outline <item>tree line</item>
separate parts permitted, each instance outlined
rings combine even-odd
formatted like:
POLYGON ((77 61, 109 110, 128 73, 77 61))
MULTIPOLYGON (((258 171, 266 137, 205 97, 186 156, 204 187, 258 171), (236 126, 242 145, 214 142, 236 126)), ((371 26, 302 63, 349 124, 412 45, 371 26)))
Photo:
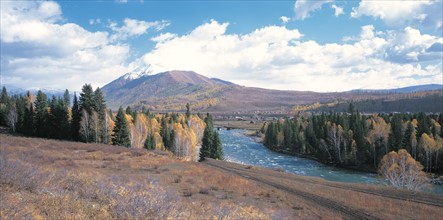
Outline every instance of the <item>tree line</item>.
POLYGON ((294 154, 308 155, 317 158, 320 162, 375 171, 384 155, 392 151, 406 150, 412 157, 423 165, 426 172, 443 173, 443 127, 443 113, 435 114, 418 113, 414 114, 379 114, 367 116, 362 114, 351 104, 347 113, 334 113, 306 116, 299 114, 290 119, 283 119, 265 124, 261 130, 264 135, 264 145, 271 149, 294 154))
POLYGON ((67 89, 62 97, 53 96, 49 99, 44 92, 38 91, 36 97, 28 91, 25 95, 15 95, 9 96, 5 87, 2 88, 0 99, 0 125, 7 126, 14 132, 29 136, 95 143, 111 144, 129 147, 164 150, 169 151, 181 159, 197 161, 202 158, 200 154, 200 144, 205 149, 218 149, 219 155, 211 154, 202 156, 221 159, 223 157, 220 140, 217 132, 215 132, 212 123, 212 119, 209 114, 205 118, 199 114, 190 114, 190 107, 188 103, 186 114, 169 113, 165 114, 152 114, 144 108, 140 111, 134 111, 128 106, 125 111, 121 106, 116 115, 108 108, 102 92, 99 88, 94 90, 90 84, 84 84, 79 97, 75 92, 72 101, 67 89), (213 140, 216 135, 219 140, 213 140), (212 135, 204 135, 207 133, 212 135))

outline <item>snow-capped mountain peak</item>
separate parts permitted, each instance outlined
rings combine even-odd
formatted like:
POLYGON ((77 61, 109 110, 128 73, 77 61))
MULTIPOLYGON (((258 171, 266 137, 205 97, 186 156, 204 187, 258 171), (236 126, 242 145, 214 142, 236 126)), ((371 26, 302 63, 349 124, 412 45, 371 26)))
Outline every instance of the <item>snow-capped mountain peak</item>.
POLYGON ((152 72, 152 68, 150 66, 147 66, 143 67, 138 67, 122 76, 123 79, 128 80, 134 80, 140 78, 144 76, 150 75, 152 72))

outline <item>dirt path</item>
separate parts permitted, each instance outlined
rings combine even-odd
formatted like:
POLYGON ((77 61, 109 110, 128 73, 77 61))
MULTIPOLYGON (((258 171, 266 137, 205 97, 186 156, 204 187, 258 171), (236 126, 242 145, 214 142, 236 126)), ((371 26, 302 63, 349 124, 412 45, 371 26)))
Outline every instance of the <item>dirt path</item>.
POLYGON ((368 213, 363 210, 358 210, 351 207, 346 206, 335 201, 307 192, 296 189, 297 188, 286 186, 288 185, 279 184, 278 181, 273 181, 269 179, 258 176, 252 176, 248 173, 243 170, 230 167, 225 167, 218 164, 212 160, 205 163, 211 166, 225 171, 231 173, 241 176, 247 179, 253 180, 260 183, 271 186, 284 191, 293 195, 301 197, 307 200, 315 203, 319 205, 330 209, 334 211, 339 212, 349 219, 378 219, 377 217, 372 215, 368 213))
POLYGON ((362 200, 373 200, 388 201, 396 206, 402 207, 402 204, 407 203, 412 206, 419 205, 425 207, 431 206, 432 209, 443 211, 443 198, 431 195, 419 193, 414 193, 398 190, 386 189, 383 187, 375 187, 356 184, 337 183, 325 181, 320 179, 300 177, 290 174, 261 169, 253 167, 223 162, 224 161, 206 160, 205 164, 232 174, 238 175, 244 178, 252 180, 262 184, 268 185, 283 191, 339 213, 345 218, 354 219, 382 219, 387 217, 386 213, 380 213, 373 211, 374 207, 369 206, 367 207, 355 204, 351 201, 344 201, 337 196, 319 195, 315 189, 320 189, 326 191, 335 192, 336 195, 350 194, 354 194, 362 200), (309 189, 300 186, 309 186, 309 189))
MULTIPOLYGON (((443 207, 443 197, 439 196, 427 195, 412 193, 399 190, 395 191, 376 188, 370 190, 352 184, 317 181, 312 179, 298 178, 297 181, 304 182, 308 184, 314 184, 318 185, 322 187, 326 187, 347 190, 378 196, 386 198, 395 199, 404 201, 405 200, 416 203, 424 204, 439 207, 443 207)), ((238 172, 247 173, 250 175, 255 175, 255 171, 247 169, 243 169, 236 167, 228 167, 228 169, 238 172)), ((267 173, 267 177, 273 177, 281 179, 293 180, 294 179, 287 175, 276 175, 271 173, 267 173)), ((226 165, 224 168, 227 168, 226 165)))

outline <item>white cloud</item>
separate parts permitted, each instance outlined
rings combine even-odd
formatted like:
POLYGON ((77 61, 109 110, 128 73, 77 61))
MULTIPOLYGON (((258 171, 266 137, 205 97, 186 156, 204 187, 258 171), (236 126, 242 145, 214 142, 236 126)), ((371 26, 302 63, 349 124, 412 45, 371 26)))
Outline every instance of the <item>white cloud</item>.
POLYGON ((337 17, 343 14, 344 14, 343 8, 341 7, 339 7, 334 4, 330 7, 335 10, 334 16, 335 15, 337 17))
POLYGON ((321 9, 322 5, 326 3, 332 2, 332 0, 321 0, 317 1, 301 0, 296 0, 294 7, 295 15, 295 19, 298 20, 304 20, 304 19, 309 17, 311 12, 315 11, 316 10, 321 9))
POLYGON ((298 30, 290 30, 283 26, 270 26, 261 28, 246 34, 226 34, 229 23, 221 23, 213 20, 197 27, 187 35, 162 34, 153 39, 156 43, 155 49, 143 56, 144 63, 152 65, 154 73, 173 69, 186 70, 193 70, 206 76, 222 78, 243 85, 279 89, 327 91, 341 91, 356 88, 390 88, 435 82, 442 74, 440 59, 437 55, 441 56, 441 52, 427 52, 427 48, 442 41, 443 39, 421 34, 417 29, 409 28, 399 31, 377 32, 372 25, 363 26, 359 37, 356 37, 355 42, 348 44, 327 44, 321 45, 314 41, 300 41, 302 36, 298 30), (411 57, 428 61, 434 64, 424 65, 412 60, 411 57), (403 58, 395 61, 394 56, 403 58))
POLYGON ((116 0, 114 1, 120 4, 125 4, 129 1, 127 0, 116 0))
POLYGON ((89 22, 90 25, 101 24, 101 19, 97 18, 98 19, 90 19, 89 22))
POLYGON ((171 24, 167 21, 159 21, 149 22, 140 20, 125 18, 123 21, 124 25, 120 27, 118 27, 117 23, 113 22, 110 23, 109 27, 115 32, 111 37, 112 40, 125 40, 130 37, 134 37, 142 35, 148 33, 149 28, 150 29, 155 29, 156 31, 160 31, 171 24))
POLYGON ((40 2, 26 2, 28 1, 7 2, 1 1, 1 28, 2 32, 1 39, 1 65, 2 83, 9 84, 24 88, 51 88, 79 90, 84 83, 91 83, 95 86, 101 86, 126 71, 125 62, 129 52, 129 46, 122 44, 111 44, 107 32, 90 32, 73 23, 59 23, 62 19, 62 13, 60 7, 57 3, 48 1, 40 2))
POLYGON ((168 33, 170 32, 162 34, 161 34, 155 37, 151 38, 152 41, 157 42, 164 42, 170 39, 172 39, 178 36, 176 34, 168 33))
POLYGON ((427 49, 431 48, 434 44, 443 44, 443 38, 437 38, 437 37, 425 34, 421 34, 419 30, 410 27, 406 27, 403 31, 395 32, 389 32, 387 37, 388 41, 391 46, 385 50, 385 59, 395 62, 400 63, 404 63, 420 61, 439 60, 443 60, 443 51, 431 51, 427 49))
POLYGON ((290 20, 290 18, 285 16, 281 16, 280 19, 281 19, 283 24, 287 24, 290 20))
POLYGON ((363 16, 369 16, 381 19, 391 26, 413 25, 416 26, 428 26, 435 29, 442 29, 442 18, 441 1, 422 0, 418 1, 403 0, 383 1, 363 0, 358 4, 360 5, 352 10, 351 17, 357 18, 363 16))

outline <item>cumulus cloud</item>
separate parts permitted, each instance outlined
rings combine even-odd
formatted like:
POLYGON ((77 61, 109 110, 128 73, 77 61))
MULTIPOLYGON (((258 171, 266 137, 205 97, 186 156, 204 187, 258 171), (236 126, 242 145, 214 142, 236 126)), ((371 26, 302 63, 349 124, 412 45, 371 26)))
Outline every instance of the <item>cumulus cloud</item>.
POLYGON ((326 3, 332 2, 332 0, 321 0, 317 1, 303 0, 297 0, 294 5, 295 17, 296 20, 304 20, 304 19, 309 17, 311 12, 315 11, 316 10, 321 9, 322 5, 326 3))
POLYGON ((1 39, 1 63, 2 83, 11 84, 23 88, 52 88, 76 90, 80 89, 82 84, 91 82, 95 86, 100 86, 121 74, 127 68, 123 65, 129 52, 129 46, 122 44, 111 44, 107 32, 90 32, 73 23, 61 23, 62 17, 62 11, 57 3, 49 1, 38 2, 18 1, 1 1, 1 28, 2 32, 1 39))
POLYGON ((335 10, 334 16, 335 15, 337 17, 343 14, 344 14, 343 8, 335 5, 334 3, 331 7, 331 8, 335 10))
POLYGON ((290 18, 285 16, 281 16, 280 19, 284 25, 285 24, 288 23, 290 20, 290 18))
POLYGON ((175 69, 184 70, 192 70, 210 77, 216 77, 232 81, 242 85, 281 89, 325 91, 341 91, 353 88, 388 88, 428 83, 432 83, 441 78, 441 53, 429 48, 437 48, 442 39, 422 34, 417 30, 410 27, 399 31, 376 32, 375 28, 371 25, 363 26, 360 34, 353 43, 341 44, 320 44, 314 41, 302 41, 302 34, 297 30, 292 30, 282 26, 270 26, 261 28, 246 34, 226 34, 229 23, 220 23, 213 20, 197 27, 187 35, 162 34, 153 39, 156 43, 155 49, 143 56, 143 62, 152 66, 154 72, 158 72, 175 69), (414 61, 415 57, 420 61, 430 61, 434 64, 424 65, 414 61), (400 56, 403 60, 396 58, 400 56))
POLYGON ((381 19, 391 26, 407 25, 428 26, 438 30, 442 29, 442 19, 441 1, 422 0, 420 1, 398 0, 392 1, 382 1, 362 0, 359 4, 359 6, 353 9, 350 16, 356 18, 363 16, 369 16, 381 19))
POLYGON ((150 29, 155 29, 156 31, 160 31, 171 24, 167 21, 157 21, 149 22, 140 20, 125 18, 123 21, 123 26, 118 26, 116 22, 111 22, 109 26, 111 30, 115 32, 111 37, 112 40, 125 40, 130 37, 134 37, 142 35, 148 33, 149 28, 150 29))

